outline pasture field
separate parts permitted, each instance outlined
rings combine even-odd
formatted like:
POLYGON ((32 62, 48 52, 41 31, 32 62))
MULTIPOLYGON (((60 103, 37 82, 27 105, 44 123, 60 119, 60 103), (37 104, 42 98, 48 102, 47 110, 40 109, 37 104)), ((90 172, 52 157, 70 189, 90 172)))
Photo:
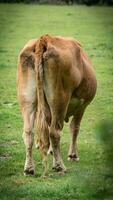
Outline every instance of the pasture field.
POLYGON ((113 198, 113 8, 107 7, 65 6, 48 6, 13 4, 0 4, 0 200, 94 200, 112 200, 113 198), (33 155, 36 167, 36 175, 33 177, 23 177, 23 171, 25 155, 25 149, 22 138, 22 120, 16 94, 16 69, 17 57, 21 49, 28 40, 32 38, 36 38, 46 33, 57 35, 70 36, 75 38, 80 41, 91 59, 95 68, 98 84, 98 89, 95 99, 87 109, 82 121, 78 141, 78 146, 80 161, 77 163, 67 161, 67 156, 69 144, 69 129, 66 123, 62 132, 61 145, 62 154, 64 162, 68 169, 68 172, 63 176, 60 175, 52 171, 52 156, 49 157, 49 162, 50 168, 49 172, 50 176, 46 179, 40 178, 43 171, 40 152, 33 148, 33 155))

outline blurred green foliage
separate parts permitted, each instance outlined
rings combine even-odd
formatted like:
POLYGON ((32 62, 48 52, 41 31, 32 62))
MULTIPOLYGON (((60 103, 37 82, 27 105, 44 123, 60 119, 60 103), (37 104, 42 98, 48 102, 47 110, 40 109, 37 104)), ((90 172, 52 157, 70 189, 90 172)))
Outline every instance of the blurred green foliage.
POLYGON ((100 121, 97 126, 96 129, 96 138, 100 140, 99 141, 103 143, 104 145, 108 145, 110 146, 109 147, 113 148, 113 146, 112 146, 109 144, 113 144, 113 120, 109 119, 105 119, 101 121, 100 121))
POLYGON ((93 5, 97 5, 97 4, 101 5, 105 4, 109 5, 113 5, 113 0, 0 0, 0 3, 29 3, 27 4, 32 3, 33 3, 37 4, 35 3, 44 4, 65 4, 69 5, 76 4, 84 4, 89 6, 93 5))

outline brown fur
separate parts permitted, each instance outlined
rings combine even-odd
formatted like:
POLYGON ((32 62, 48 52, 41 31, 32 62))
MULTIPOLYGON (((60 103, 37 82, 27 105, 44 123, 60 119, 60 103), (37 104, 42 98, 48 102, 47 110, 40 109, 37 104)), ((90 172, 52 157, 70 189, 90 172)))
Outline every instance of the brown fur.
POLYGON ((31 173, 31 171, 35 169, 33 168, 32 155, 32 145, 33 141, 31 137, 34 123, 34 120, 37 119, 36 122, 38 129, 38 139, 39 145, 44 157, 45 174, 47 174, 47 153, 50 142, 52 146, 54 161, 53 166, 55 170, 60 170, 65 171, 65 167, 61 158, 60 151, 60 131, 62 130, 64 121, 67 122, 70 116, 74 116, 70 125, 71 135, 71 140, 68 157, 72 160, 77 160, 77 150, 76 141, 78 133, 81 120, 86 107, 91 102, 95 95, 96 91, 96 80, 92 65, 89 59, 83 50, 79 42, 78 42, 73 39, 61 37, 59 36, 55 37, 47 35, 43 35, 39 40, 33 40, 28 43, 24 48, 20 54, 19 58, 18 71, 18 94, 23 116, 24 120, 24 140, 26 147, 26 154, 25 173, 31 173), (33 122, 32 120, 31 113, 33 116, 33 122))

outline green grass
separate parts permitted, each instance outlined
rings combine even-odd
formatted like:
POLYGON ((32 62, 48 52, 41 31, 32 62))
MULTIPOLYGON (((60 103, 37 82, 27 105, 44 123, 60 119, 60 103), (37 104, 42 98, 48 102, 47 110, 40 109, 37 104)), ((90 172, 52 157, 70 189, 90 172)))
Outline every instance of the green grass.
POLYGON ((50 6, 6 4, 0 4, 0 141, 0 178, 0 199, 4 200, 82 200, 103 199, 108 200, 113 198, 113 142, 111 141, 113 133, 113 121, 110 120, 113 118, 113 8, 107 7, 96 7, 74 6, 50 6), (39 152, 34 148, 33 151, 36 168, 36 177, 23 177, 23 170, 25 155, 25 150, 21 135, 22 135, 22 120, 16 96, 16 69, 17 57, 20 50, 29 39, 36 38, 45 33, 56 35, 70 36, 75 38, 80 41, 91 59, 95 68, 98 84, 98 88, 96 96, 94 100, 88 108, 82 121, 78 142, 80 161, 79 163, 71 163, 67 161, 67 155, 69 144, 69 133, 68 124, 65 124, 62 135, 61 143, 63 159, 69 171, 65 176, 61 176, 51 171, 52 163, 52 157, 49 158, 50 166, 50 177, 44 180, 40 177, 42 173, 41 157, 39 152), (106 141, 107 133, 110 139, 106 141))

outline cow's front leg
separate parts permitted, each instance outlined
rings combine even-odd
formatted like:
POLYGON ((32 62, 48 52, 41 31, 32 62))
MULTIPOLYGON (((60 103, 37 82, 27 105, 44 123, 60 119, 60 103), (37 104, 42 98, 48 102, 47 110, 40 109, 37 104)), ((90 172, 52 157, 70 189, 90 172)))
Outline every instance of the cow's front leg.
POLYGON ((71 138, 69 150, 68 155, 68 160, 71 161, 79 161, 79 159, 77 151, 77 137, 79 130, 79 124, 78 126, 73 123, 75 122, 72 121, 70 126, 71 138))
POLYGON ((50 138, 53 151, 53 169, 56 171, 61 171, 65 172, 66 170, 66 168, 61 157, 60 150, 60 131, 59 131, 54 128, 50 128, 50 138))
POLYGON ((23 113, 24 123, 23 138, 26 149, 26 157, 24 169, 24 175, 34 175, 34 165, 32 157, 32 153, 33 139, 33 129, 34 123, 35 113, 34 111, 30 112, 28 110, 24 109, 23 113))
POLYGON ((79 159, 77 151, 77 138, 79 131, 80 124, 84 111, 85 110, 80 110, 80 112, 79 110, 73 118, 70 125, 71 138, 69 150, 68 155, 68 160, 71 161, 79 161, 79 159))

